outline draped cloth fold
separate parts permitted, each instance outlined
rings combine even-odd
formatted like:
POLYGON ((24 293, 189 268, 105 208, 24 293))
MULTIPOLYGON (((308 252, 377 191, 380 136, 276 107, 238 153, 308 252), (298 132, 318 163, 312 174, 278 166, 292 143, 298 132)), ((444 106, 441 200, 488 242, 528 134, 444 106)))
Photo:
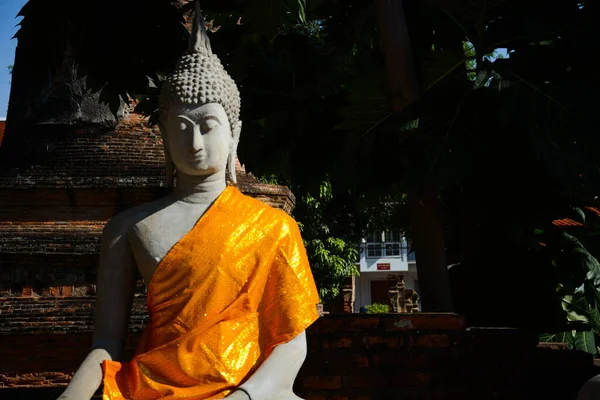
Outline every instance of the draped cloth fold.
POLYGON ((131 362, 104 361, 103 365, 104 377, 103 400, 120 400, 181 399, 198 400, 223 398, 246 380, 269 355, 275 346, 288 342, 307 328, 319 317, 316 306, 319 299, 297 224, 290 216, 243 194, 230 185, 209 208, 192 229, 169 252, 158 266, 148 286, 148 311, 151 318, 131 362))

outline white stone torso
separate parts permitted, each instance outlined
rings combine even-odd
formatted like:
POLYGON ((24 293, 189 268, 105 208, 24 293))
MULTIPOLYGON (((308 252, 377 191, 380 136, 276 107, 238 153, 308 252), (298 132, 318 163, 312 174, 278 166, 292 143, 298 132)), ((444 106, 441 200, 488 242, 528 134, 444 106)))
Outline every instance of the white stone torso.
POLYGON ((193 204, 181 201, 172 201, 168 197, 152 203, 142 205, 131 210, 129 217, 123 222, 131 226, 124 228, 135 260, 135 264, 146 284, 150 282, 153 275, 158 266, 173 246, 189 233, 209 207, 211 203, 193 204))

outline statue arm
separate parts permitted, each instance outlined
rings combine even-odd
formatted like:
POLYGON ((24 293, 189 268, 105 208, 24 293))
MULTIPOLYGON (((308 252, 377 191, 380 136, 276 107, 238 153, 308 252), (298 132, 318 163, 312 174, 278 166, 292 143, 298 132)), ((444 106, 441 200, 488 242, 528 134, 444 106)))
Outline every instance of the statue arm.
POLYGON ((115 217, 105 227, 103 232, 97 283, 96 314, 92 349, 75 374, 67 388, 58 400, 85 400, 90 399, 102 383, 103 375, 101 365, 104 360, 120 360, 123 352, 137 275, 134 259, 128 242, 122 219, 115 217))
MULTIPOLYGON (((274 348, 272 352, 252 376, 244 383, 240 387, 249 393, 252 400, 301 400, 293 393, 292 388, 296 377, 306 357, 307 352, 306 335, 304 331, 288 342, 280 345, 274 348)), ((232 400, 248 400, 248 396, 242 391, 236 391, 226 398, 232 400)))
MULTIPOLYGON (((281 309, 281 324, 292 326, 299 330, 304 321, 298 320, 298 313, 306 317, 313 312, 316 320, 317 309, 315 305, 319 302, 318 293, 312 275, 298 225, 293 219, 285 215, 284 220, 287 226, 284 230, 288 233, 279 244, 280 248, 279 256, 274 259, 271 269, 272 273, 278 275, 278 285, 274 286, 263 294, 263 302, 267 309, 274 304, 273 310, 281 309), (284 293, 295 290, 304 295, 288 296, 284 293)), ((302 400, 293 393, 293 384, 307 354, 306 332, 303 330, 293 339, 274 348, 271 353, 252 376, 239 387, 250 393, 251 400, 302 400)), ((233 400, 248 400, 247 395, 242 391, 235 391, 227 398, 233 400)), ((269 312, 262 308, 262 312, 269 312)))

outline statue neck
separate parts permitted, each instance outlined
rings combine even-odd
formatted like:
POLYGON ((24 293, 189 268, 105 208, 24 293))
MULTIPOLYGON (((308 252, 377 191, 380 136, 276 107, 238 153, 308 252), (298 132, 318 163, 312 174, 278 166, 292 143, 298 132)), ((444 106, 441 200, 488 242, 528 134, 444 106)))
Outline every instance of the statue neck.
POLYGON ((194 176, 183 174, 178 171, 176 185, 174 188, 172 195, 178 201, 197 204, 210 204, 225 190, 226 186, 225 171, 223 170, 208 176, 194 176))

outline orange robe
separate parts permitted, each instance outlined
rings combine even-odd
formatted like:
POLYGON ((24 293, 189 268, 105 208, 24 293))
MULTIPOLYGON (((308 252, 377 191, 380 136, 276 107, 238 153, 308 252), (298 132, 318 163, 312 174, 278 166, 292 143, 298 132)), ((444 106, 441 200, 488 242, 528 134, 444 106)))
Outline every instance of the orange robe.
POLYGON ((250 377, 276 346, 288 342, 303 331, 319 317, 316 306, 319 299, 297 224, 291 217, 239 192, 236 188, 229 186, 197 222, 194 228, 173 247, 158 266, 148 286, 148 310, 151 317, 132 362, 104 361, 104 400, 127 399, 141 400, 160 399, 183 399, 194 400, 223 398, 250 377))

